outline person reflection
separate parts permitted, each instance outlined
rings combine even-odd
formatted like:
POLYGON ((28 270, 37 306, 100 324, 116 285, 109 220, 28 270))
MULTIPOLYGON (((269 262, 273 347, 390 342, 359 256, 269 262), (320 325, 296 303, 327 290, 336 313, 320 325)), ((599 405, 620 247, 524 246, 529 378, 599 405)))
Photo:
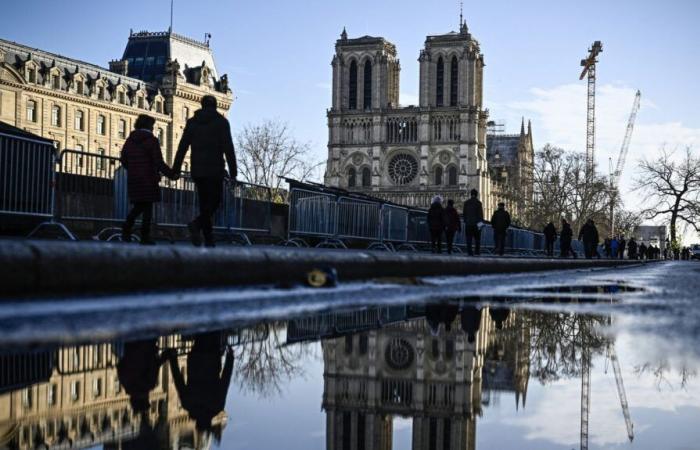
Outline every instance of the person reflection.
POLYGON ((476 335, 479 331, 482 315, 482 310, 472 305, 467 305, 462 310, 460 314, 461 328, 466 334, 469 343, 474 343, 476 335))
POLYGON ((150 339, 125 343, 122 357, 117 366, 117 373, 120 384, 128 395, 134 415, 140 417, 140 428, 138 436, 134 439, 124 442, 122 448, 126 449, 133 448, 157 448, 157 437, 148 414, 150 406, 149 394, 157 385, 159 369, 165 358, 159 355, 156 339, 150 339))
POLYGON ((222 336, 221 332, 209 332, 195 335, 193 346, 187 357, 187 382, 185 380, 174 355, 169 356, 169 360, 174 383, 182 406, 194 421, 198 432, 216 434, 218 430, 211 424, 214 417, 224 410, 225 403, 233 368, 233 350, 227 345, 225 352, 225 360, 222 371, 222 356, 221 352, 222 336))

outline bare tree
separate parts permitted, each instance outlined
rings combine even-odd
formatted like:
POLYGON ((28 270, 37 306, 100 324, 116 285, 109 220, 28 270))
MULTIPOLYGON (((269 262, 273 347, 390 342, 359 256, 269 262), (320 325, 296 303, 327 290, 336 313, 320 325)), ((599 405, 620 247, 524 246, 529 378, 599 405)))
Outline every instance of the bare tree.
POLYGON ((681 158, 674 158, 674 152, 663 149, 655 159, 645 159, 639 162, 640 175, 635 181, 635 189, 643 194, 646 198, 648 207, 642 211, 646 219, 665 218, 670 225, 670 234, 672 245, 677 245, 677 225, 679 221, 686 223, 699 232, 700 228, 696 222, 700 209, 700 158, 694 156, 691 148, 687 147, 681 158))
POLYGON ((261 124, 253 125, 246 125, 237 137, 237 152, 240 177, 248 183, 266 186, 279 193, 284 177, 290 177, 305 181, 316 177, 321 163, 313 161, 309 144, 300 142, 290 135, 290 131, 286 123, 273 120, 265 120, 261 124))
POLYGON ((610 190, 604 177, 596 176, 591 180, 586 179, 586 160, 583 154, 567 151, 547 144, 544 148, 536 153, 533 174, 533 181, 535 194, 532 211, 533 216, 531 224, 535 227, 542 227, 550 221, 557 223, 561 217, 567 217, 571 222, 575 231, 589 218, 593 218, 599 223, 606 223, 607 209, 610 202, 610 190))
POLYGON ((628 236, 632 235, 634 231, 642 222, 643 218, 641 213, 624 209, 619 201, 615 203, 619 206, 615 209, 614 220, 616 233, 621 235, 628 236))

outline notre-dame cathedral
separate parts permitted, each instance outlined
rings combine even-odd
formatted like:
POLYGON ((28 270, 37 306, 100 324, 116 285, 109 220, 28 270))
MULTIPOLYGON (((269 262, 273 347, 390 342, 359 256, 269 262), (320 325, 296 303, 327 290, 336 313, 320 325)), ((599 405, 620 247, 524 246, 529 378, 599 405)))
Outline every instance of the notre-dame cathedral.
POLYGON ((505 201, 511 211, 516 212, 528 202, 522 200, 532 197, 532 163, 534 156, 530 126, 527 132, 522 128, 520 136, 487 135, 489 111, 483 107, 483 78, 484 58, 477 40, 472 37, 465 22, 461 21, 459 32, 428 36, 419 57, 420 69, 419 105, 401 107, 399 101, 399 81, 400 65, 395 45, 381 37, 349 38, 345 29, 336 44, 333 60, 332 106, 328 113, 329 141, 325 185, 363 192, 400 204, 426 208, 435 195, 461 203, 470 190, 476 188, 489 216, 499 201, 505 201), (488 144, 500 150, 491 151, 488 144))

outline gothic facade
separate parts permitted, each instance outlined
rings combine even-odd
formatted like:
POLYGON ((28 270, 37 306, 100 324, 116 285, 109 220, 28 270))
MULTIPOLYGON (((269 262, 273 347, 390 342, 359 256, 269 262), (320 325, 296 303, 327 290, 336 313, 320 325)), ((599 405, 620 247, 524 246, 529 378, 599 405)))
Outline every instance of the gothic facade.
POLYGON ((186 121, 198 107, 202 96, 209 94, 217 98, 220 111, 225 114, 231 106, 232 95, 226 74, 219 76, 216 70, 212 52, 207 42, 201 42, 170 32, 142 32, 130 33, 122 59, 110 61, 107 68, 0 39, 0 121, 55 141, 60 150, 71 149, 111 156, 117 156, 139 113, 146 113, 156 118, 155 133, 159 138, 166 161, 171 163, 186 121))
POLYGON ((459 32, 428 36, 419 57, 420 67, 419 106, 399 107, 399 80, 400 66, 395 46, 384 38, 367 36, 351 39, 344 30, 336 44, 333 60, 332 105, 328 112, 329 143, 325 185, 363 192, 398 203, 418 207, 428 207, 433 196, 438 195, 462 202, 473 187, 477 189, 484 204, 486 214, 490 214, 500 199, 489 169, 487 138, 487 123, 489 112, 483 106, 483 78, 484 58, 477 40, 469 33, 466 23, 461 23, 459 32))

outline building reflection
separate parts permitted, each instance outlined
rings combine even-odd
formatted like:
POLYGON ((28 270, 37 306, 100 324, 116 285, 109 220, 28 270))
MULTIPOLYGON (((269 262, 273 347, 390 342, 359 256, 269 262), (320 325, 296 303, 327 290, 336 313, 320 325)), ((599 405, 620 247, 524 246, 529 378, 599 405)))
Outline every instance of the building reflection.
POLYGON ((233 357, 230 347, 238 343, 240 336, 237 332, 219 332, 190 335, 170 335, 151 340, 68 346, 34 352, 0 355, 0 448, 16 449, 55 448, 87 448, 102 444, 105 449, 150 448, 157 449, 202 449, 210 447, 212 437, 219 437, 227 419, 224 407, 233 357), (226 359, 225 367, 220 366, 224 354, 226 359))

